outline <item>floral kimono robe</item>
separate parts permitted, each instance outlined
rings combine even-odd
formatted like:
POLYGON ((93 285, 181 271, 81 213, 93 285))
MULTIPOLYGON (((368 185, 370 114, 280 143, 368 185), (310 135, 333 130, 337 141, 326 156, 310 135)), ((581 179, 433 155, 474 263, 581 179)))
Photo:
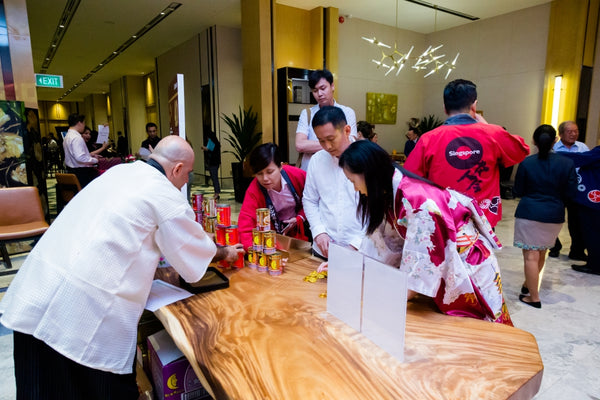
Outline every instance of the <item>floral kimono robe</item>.
POLYGON ((361 251, 389 265, 397 265, 408 274, 408 289, 433 298, 441 311, 449 315, 469 317, 513 325, 504 301, 499 266, 493 250, 502 248, 485 216, 474 200, 453 190, 443 190, 419 180, 404 176, 400 171, 396 171, 393 178, 394 196, 394 210, 388 210, 386 220, 370 237, 371 241, 362 244, 361 251))

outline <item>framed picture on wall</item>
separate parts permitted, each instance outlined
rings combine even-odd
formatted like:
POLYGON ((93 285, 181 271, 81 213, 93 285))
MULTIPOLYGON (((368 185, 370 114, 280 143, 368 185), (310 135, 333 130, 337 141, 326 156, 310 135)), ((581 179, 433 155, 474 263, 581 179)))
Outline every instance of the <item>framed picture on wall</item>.
POLYGON ((367 104, 366 111, 366 117, 367 121, 373 124, 395 124, 396 122, 397 106, 398 96, 394 94, 374 93, 367 92, 366 97, 367 104))

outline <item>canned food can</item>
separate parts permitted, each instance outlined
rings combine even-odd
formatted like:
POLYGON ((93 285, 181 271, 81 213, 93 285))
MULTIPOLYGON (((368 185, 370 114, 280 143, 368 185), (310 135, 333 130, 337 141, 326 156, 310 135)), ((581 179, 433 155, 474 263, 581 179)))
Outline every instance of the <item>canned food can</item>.
POLYGON ((220 245, 226 245, 226 227, 225 225, 217 224, 215 228, 215 242, 220 245))
POLYGON ((252 230, 253 240, 253 247, 255 251, 263 252, 263 232, 257 228, 256 228, 252 230))
POLYGON ((258 252, 258 259, 257 270, 260 272, 266 272, 268 268, 268 255, 263 253, 264 252, 258 252))
POLYGON ((276 238, 275 231, 271 230, 263 232, 263 252, 267 254, 273 254, 276 250, 276 238))
POLYGON ((203 213, 201 212, 195 212, 195 221, 198 223, 203 224, 203 213))
POLYGON ((192 196, 192 205, 195 212, 202 212, 203 210, 203 194, 201 193, 194 193, 192 196))
POLYGON ((215 217, 217 216, 216 211, 216 200, 213 198, 205 198, 204 201, 204 214, 211 217, 215 217))
POLYGON ((231 225, 231 209, 230 205, 226 204, 218 204, 217 203, 216 208, 217 223, 223 225, 227 226, 231 225))
POLYGON ((247 266, 252 269, 256 269, 257 267, 257 261, 258 261, 257 257, 258 253, 254 250, 252 246, 250 246, 247 250, 247 257, 246 255, 247 262, 247 266))
POLYGON ((274 276, 281 275, 283 271, 282 261, 282 257, 281 253, 276 251, 276 252, 270 255, 269 256, 269 266, 268 271, 270 275, 274 276))
POLYGON ((256 210, 257 222, 257 228, 262 231, 266 231, 271 229, 270 216, 269 209, 267 208, 259 208, 256 210))
POLYGON ((216 225, 216 217, 212 217, 205 214, 204 217, 204 226, 205 232, 210 233, 215 233, 216 225))
POLYGON ((239 243, 239 233, 238 226, 236 225, 230 225, 232 226, 227 226, 225 229, 225 244, 230 245, 234 245, 239 243))
POLYGON ((234 267, 238 269, 240 269, 244 267, 244 254, 239 252, 237 260, 231 264, 234 267))

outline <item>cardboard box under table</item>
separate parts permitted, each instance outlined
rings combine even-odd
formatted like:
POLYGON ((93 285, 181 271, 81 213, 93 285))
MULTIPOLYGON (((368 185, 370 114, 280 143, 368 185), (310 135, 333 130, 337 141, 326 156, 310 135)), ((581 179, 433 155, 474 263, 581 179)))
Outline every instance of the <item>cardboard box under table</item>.
POLYGON ((182 400, 210 399, 208 392, 204 389, 190 364, 183 354, 177 347, 165 329, 158 332, 148 337, 148 349, 151 372, 157 399, 182 400))

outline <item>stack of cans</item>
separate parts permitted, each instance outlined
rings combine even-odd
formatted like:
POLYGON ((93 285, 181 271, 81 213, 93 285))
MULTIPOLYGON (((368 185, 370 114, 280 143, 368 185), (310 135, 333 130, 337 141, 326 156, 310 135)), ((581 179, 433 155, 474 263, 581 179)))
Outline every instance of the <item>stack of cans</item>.
POLYGON ((248 249, 248 253, 247 261, 250 268, 256 269, 260 272, 269 272, 269 274, 274 276, 282 274, 283 270, 281 259, 281 253, 276 250, 276 236, 275 231, 271 230, 270 216, 268 208, 260 208, 256 210, 257 222, 257 226, 252 231, 253 245, 248 249))
POLYGON ((195 219, 197 223, 203 224, 203 211, 204 207, 203 206, 204 198, 202 193, 194 193, 192 196, 192 206, 195 213, 195 219))
MULTIPOLYGON (((239 231, 237 225, 232 225, 231 216, 231 207, 227 204, 216 204, 215 236, 215 240, 218 245, 224 246, 229 245, 229 246, 239 244, 239 231)), ((231 264, 224 260, 221 261, 221 266, 224 268, 236 267, 234 268, 243 268, 244 264, 244 255, 240 254, 237 260, 231 264)))

